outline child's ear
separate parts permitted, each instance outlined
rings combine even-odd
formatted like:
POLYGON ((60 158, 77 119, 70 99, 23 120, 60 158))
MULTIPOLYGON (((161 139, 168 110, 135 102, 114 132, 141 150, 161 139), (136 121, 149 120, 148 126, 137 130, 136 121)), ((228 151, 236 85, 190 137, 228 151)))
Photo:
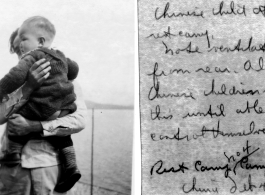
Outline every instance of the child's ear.
POLYGON ((38 38, 39 43, 39 47, 43 47, 45 43, 45 41, 46 41, 44 37, 39 37, 41 38, 38 38))

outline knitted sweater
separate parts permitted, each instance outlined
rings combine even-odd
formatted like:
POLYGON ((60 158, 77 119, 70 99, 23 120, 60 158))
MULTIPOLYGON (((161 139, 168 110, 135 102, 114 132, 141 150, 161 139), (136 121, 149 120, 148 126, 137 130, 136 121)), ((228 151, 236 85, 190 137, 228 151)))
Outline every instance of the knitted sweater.
POLYGON ((51 66, 50 75, 39 88, 34 91, 30 96, 28 102, 17 112, 26 118, 32 120, 45 120, 57 111, 60 110, 66 109, 73 113, 76 109, 74 102, 76 98, 73 88, 73 84, 68 80, 72 80, 76 78, 79 70, 77 63, 65 57, 63 53, 58 50, 52 50, 45 48, 40 48, 32 51, 23 56, 19 62, 17 66, 13 67, 9 72, 0 82, 0 93, 5 94, 9 94, 17 89, 24 84, 27 79, 27 75, 30 68, 35 62, 43 58, 50 61, 51 66))

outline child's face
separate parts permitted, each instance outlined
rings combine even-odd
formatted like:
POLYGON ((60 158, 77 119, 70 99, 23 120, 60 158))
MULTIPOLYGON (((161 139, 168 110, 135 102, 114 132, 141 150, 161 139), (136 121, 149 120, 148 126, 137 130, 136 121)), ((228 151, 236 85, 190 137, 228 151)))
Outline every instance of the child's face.
POLYGON ((22 26, 19 30, 18 34, 21 41, 20 44, 20 50, 22 54, 23 54, 34 49, 38 48, 40 46, 39 41, 37 34, 34 30, 33 28, 29 28, 29 26, 23 25, 22 26))
POLYGON ((21 51, 20 50, 20 43, 21 41, 18 35, 17 35, 13 42, 13 48, 15 53, 16 53, 18 57, 19 59, 22 55, 21 51))

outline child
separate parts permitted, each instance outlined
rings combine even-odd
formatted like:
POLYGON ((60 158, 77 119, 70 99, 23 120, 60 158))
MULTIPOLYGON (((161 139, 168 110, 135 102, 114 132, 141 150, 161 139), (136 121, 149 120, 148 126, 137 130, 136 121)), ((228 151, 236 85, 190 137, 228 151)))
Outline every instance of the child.
MULTIPOLYGON (((0 101, 4 97, 23 85, 26 80, 28 71, 35 62, 43 58, 50 61, 51 66, 50 75, 40 88, 34 91, 29 98, 28 102, 17 112, 27 119, 34 120, 52 120, 63 116, 76 110, 76 106, 74 103, 76 97, 73 90, 73 86, 70 80, 76 79, 79 70, 78 65, 73 61, 65 57, 63 53, 57 50, 49 49, 53 41, 55 34, 55 29, 52 23, 44 17, 36 16, 28 19, 23 23, 18 32, 19 39, 21 40, 20 49, 22 56, 17 66, 13 67, 10 71, 0 82, 0 101)), ((55 190, 59 192, 64 192, 69 190, 80 179, 81 175, 77 167, 73 145, 73 143, 70 136, 60 137, 56 136, 47 138, 47 139, 52 145, 60 150, 65 169, 64 176, 63 174, 64 181, 60 183, 56 186, 55 190)), ((16 137, 12 136, 9 137, 7 152, 1 162, 11 165, 17 165, 20 161, 20 156, 22 148, 30 138, 41 136, 34 134, 16 137)))

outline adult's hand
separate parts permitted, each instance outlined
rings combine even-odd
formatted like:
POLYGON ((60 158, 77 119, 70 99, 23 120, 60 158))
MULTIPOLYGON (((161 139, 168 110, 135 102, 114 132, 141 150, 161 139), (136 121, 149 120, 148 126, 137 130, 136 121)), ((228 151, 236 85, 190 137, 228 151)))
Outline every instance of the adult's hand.
POLYGON ((45 59, 41 59, 33 64, 28 73, 28 78, 25 84, 22 88, 22 91, 24 98, 27 98, 34 90, 35 89, 41 86, 42 83, 48 78, 50 74, 49 72, 51 68, 50 66, 50 62, 46 62, 45 59))
POLYGON ((43 130, 41 123, 38 121, 32 121, 25 118, 19 114, 14 114, 9 117, 7 125, 7 131, 8 135, 13 136, 21 136, 26 135, 32 132, 41 133, 43 130))
POLYGON ((28 76, 27 82, 27 86, 34 90, 35 89, 41 86, 42 83, 48 78, 50 74, 49 72, 51 68, 50 66, 50 62, 44 60, 46 59, 41 59, 33 64, 29 71, 28 76))

